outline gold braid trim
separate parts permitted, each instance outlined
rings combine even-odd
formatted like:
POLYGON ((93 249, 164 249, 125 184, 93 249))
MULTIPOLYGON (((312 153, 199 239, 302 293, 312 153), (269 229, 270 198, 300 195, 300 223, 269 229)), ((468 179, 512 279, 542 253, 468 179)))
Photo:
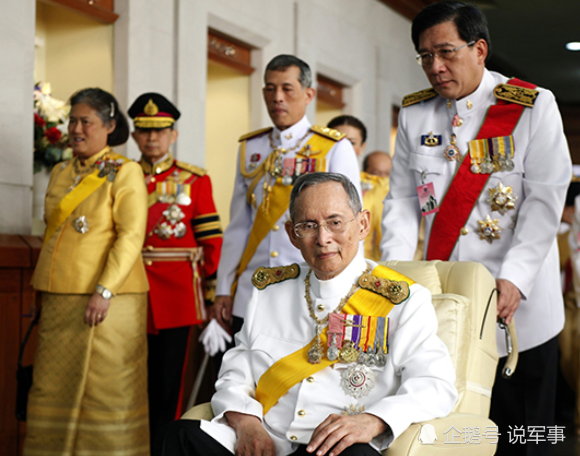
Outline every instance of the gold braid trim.
POLYGON ((245 166, 246 158, 246 141, 242 141, 240 148, 240 172, 244 178, 251 178, 255 176, 259 173, 265 162, 264 162, 259 166, 250 172, 247 171, 245 166))

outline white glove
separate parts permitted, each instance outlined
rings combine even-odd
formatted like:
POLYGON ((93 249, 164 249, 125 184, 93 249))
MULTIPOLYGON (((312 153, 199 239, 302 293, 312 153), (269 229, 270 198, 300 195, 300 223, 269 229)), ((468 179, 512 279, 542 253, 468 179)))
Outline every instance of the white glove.
POLYGON ((224 352, 226 348, 226 342, 231 342, 233 337, 226 331, 223 328, 214 318, 210 322, 200 335, 198 340, 202 342, 206 353, 212 356, 219 352, 224 352))

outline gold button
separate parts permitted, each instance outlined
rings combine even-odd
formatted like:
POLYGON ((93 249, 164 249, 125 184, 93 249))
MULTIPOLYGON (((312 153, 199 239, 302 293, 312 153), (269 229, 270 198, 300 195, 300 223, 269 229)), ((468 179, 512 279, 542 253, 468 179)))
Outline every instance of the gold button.
POLYGON ((317 306, 317 310, 319 311, 323 311, 325 310, 325 306, 322 304, 318 304, 317 306))
POLYGON ((295 441, 297 440, 297 437, 295 435, 291 435, 293 436, 290 436, 290 440, 295 441))
POLYGON ((150 245, 146 247, 146 250, 149 251, 153 251, 154 249, 154 247, 150 245))
POLYGON ((155 170, 156 175, 157 174, 161 173, 162 169, 159 167, 158 166, 155 170))
POLYGON ((306 378, 307 382, 312 383, 316 380, 313 379, 315 378, 311 376, 306 378))
POLYGON ((272 251, 271 253, 271 257, 274 258, 276 258, 278 256, 278 252, 276 251, 272 251))
POLYGON ((151 182, 153 183, 157 181, 156 180, 153 176, 150 181, 151 182))
POLYGON ((460 117, 457 121, 457 126, 459 127, 463 125, 463 121, 460 117))
POLYGON ((469 229, 465 227, 462 227, 460 230, 460 234, 463 235, 467 235, 469 233, 469 229))
POLYGON ((278 231, 280 227, 278 226, 280 225, 274 225, 272 229, 274 230, 272 231, 278 231))
POLYGON ((306 413, 305 410, 300 410, 297 412, 298 416, 305 416, 306 413))
POLYGON ((150 266, 154 263, 150 260, 146 260, 148 261, 145 261, 146 266, 150 266))

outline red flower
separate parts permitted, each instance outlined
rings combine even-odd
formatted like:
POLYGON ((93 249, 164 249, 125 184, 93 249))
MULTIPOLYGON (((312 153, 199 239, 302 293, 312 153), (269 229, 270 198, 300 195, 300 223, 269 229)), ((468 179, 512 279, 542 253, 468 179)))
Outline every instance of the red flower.
POLYGON ((46 130, 45 135, 49 142, 53 144, 57 142, 61 139, 62 134, 58 128, 54 127, 53 127, 46 130))
POLYGON ((34 124, 40 127, 44 127, 46 125, 46 121, 39 115, 36 113, 34 113, 34 124))

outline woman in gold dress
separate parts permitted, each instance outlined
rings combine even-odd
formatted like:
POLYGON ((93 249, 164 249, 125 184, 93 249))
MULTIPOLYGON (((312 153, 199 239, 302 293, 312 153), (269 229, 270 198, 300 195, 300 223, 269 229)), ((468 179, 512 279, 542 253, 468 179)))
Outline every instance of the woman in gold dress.
POLYGON ((139 165, 112 151, 109 147, 124 144, 129 134, 127 122, 112 95, 100 89, 84 89, 71 96, 69 135, 75 158, 54 167, 45 199, 45 218, 47 225, 44 242, 32 281, 33 287, 40 292, 42 305, 37 348, 34 361, 34 381, 29 395, 27 433, 24 445, 24 455, 149 455, 149 441, 147 395, 146 301, 147 281, 140 255, 145 233, 147 212, 147 194, 139 165))

